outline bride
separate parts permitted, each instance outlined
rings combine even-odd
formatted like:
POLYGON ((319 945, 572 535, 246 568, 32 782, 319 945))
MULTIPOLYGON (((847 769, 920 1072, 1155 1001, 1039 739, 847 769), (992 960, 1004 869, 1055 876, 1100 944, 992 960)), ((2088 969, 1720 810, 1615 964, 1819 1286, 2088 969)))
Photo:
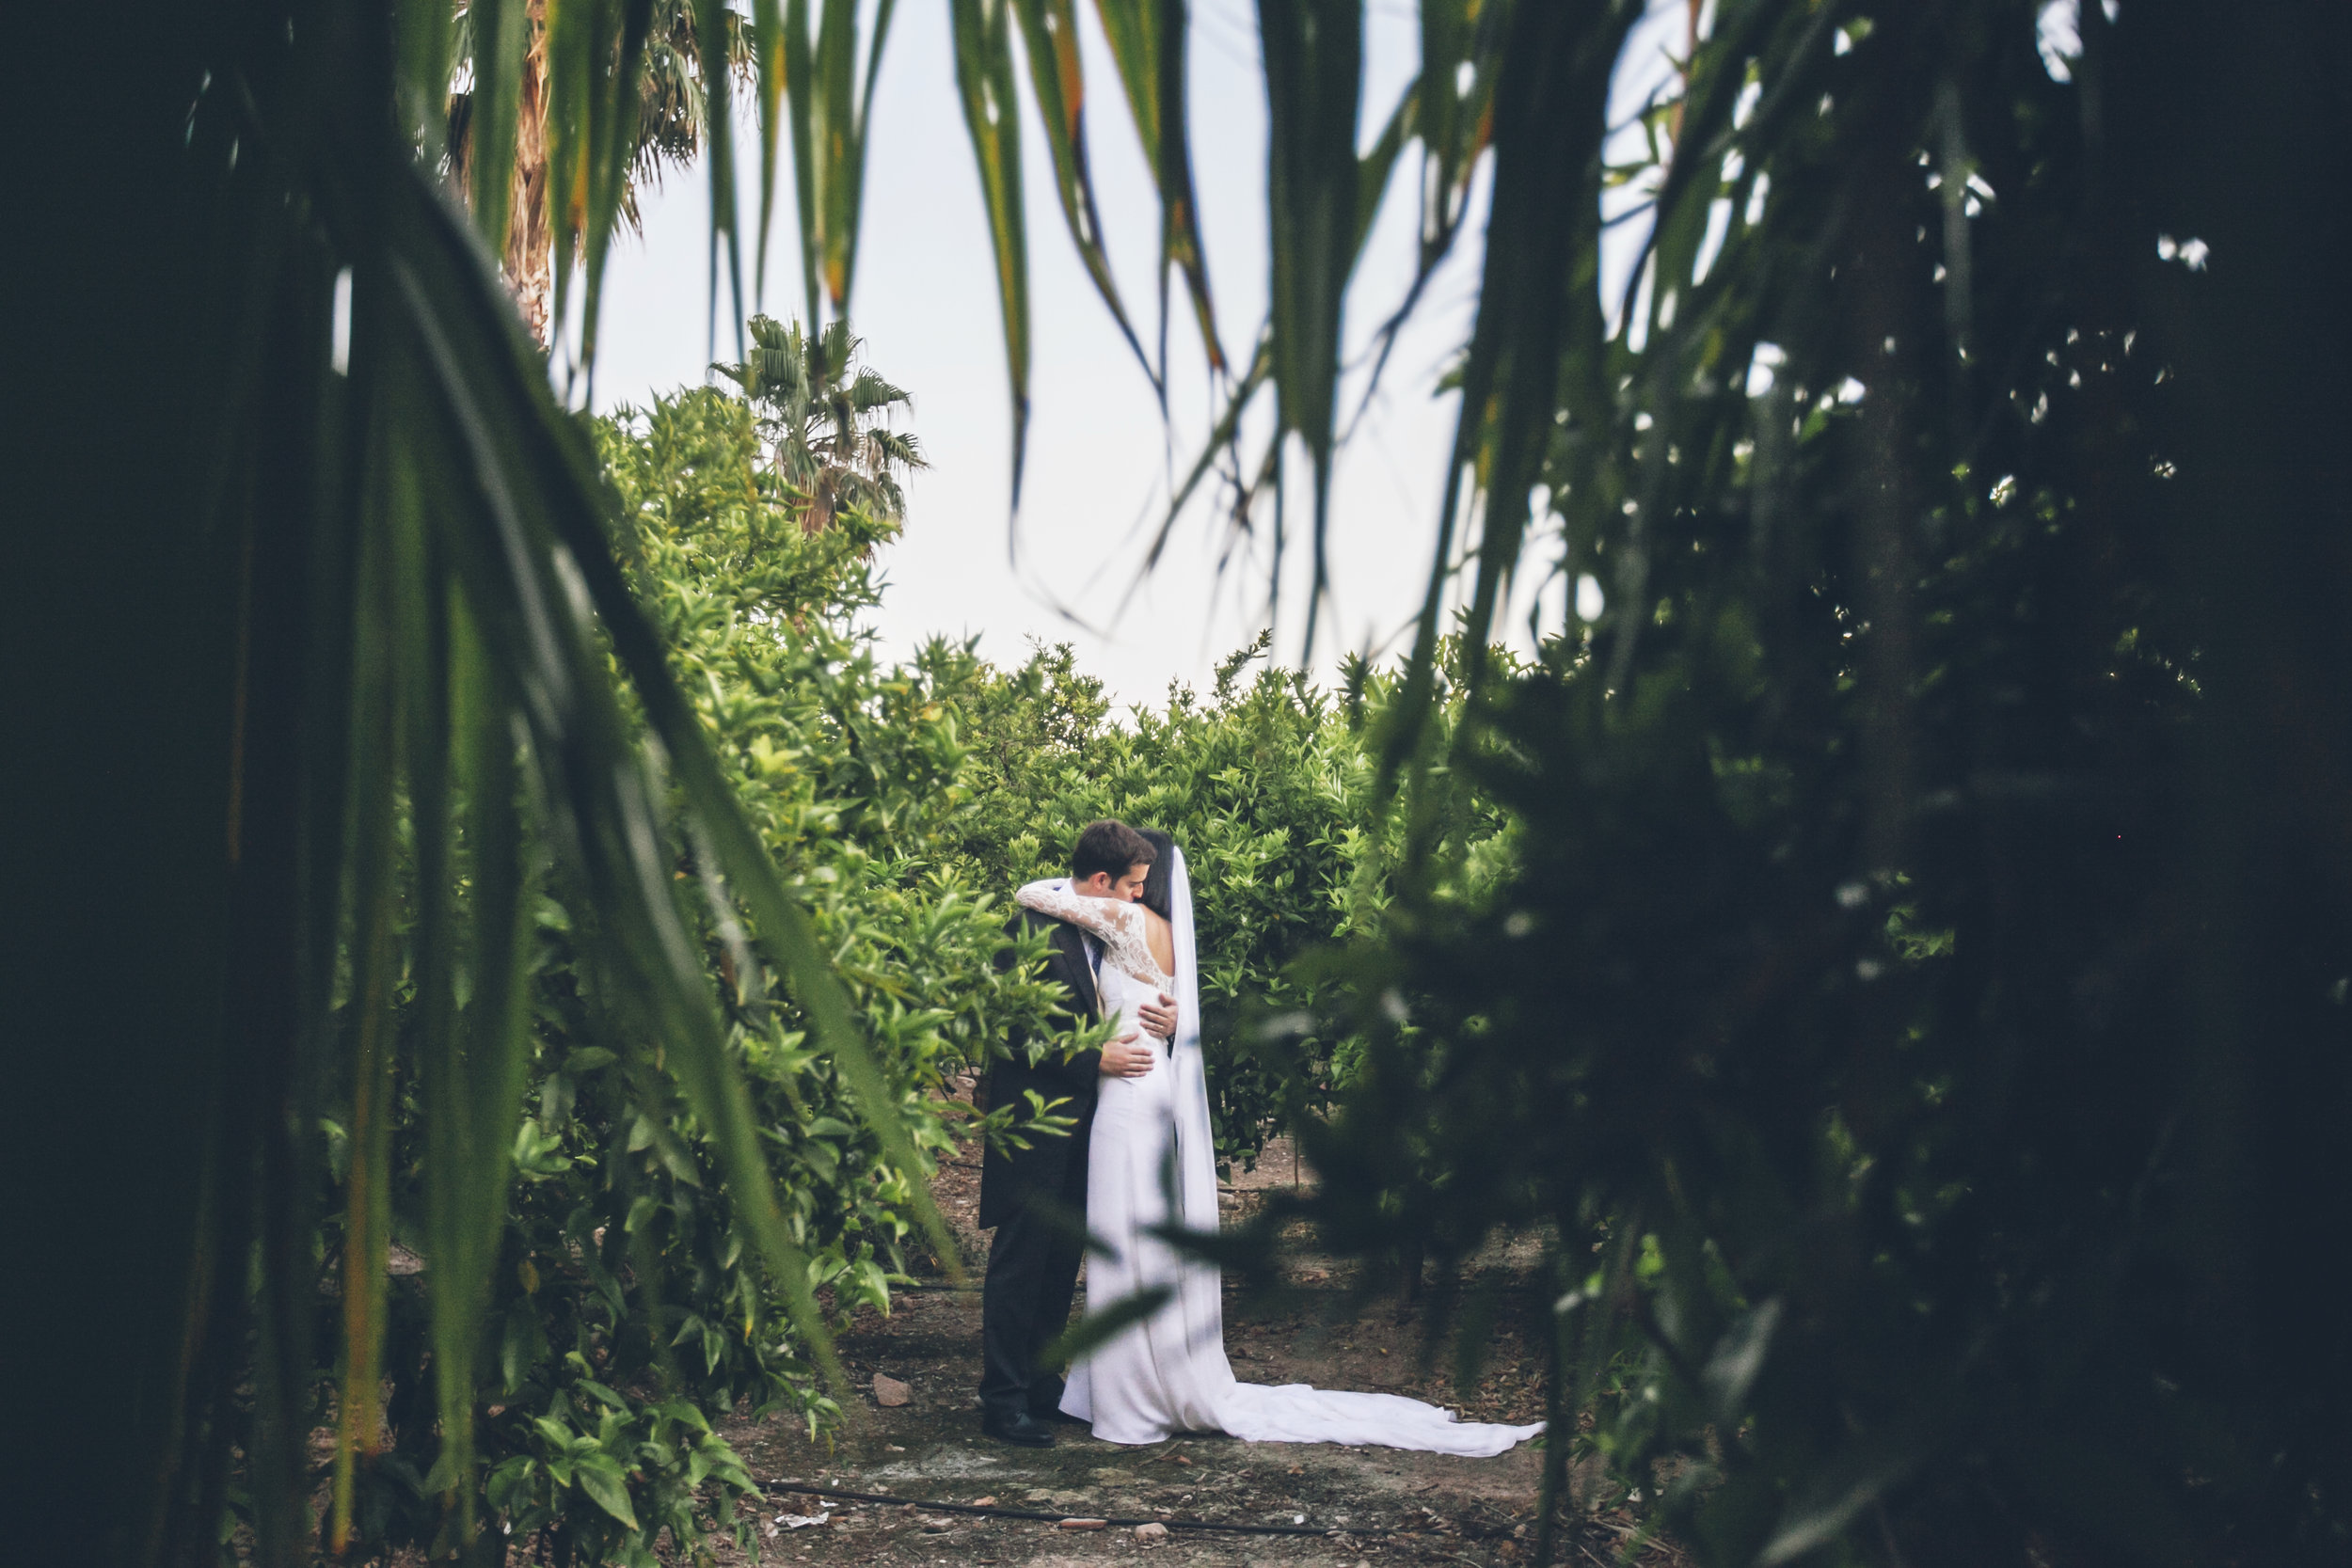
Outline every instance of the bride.
POLYGON ((1449 1411, 1402 1396, 1242 1383, 1235 1380, 1223 1346, 1220 1276, 1216 1267, 1180 1253, 1152 1231, 1170 1224, 1204 1232, 1217 1226, 1216 1181, 1200 1040, 1197 949, 1188 879, 1182 852, 1168 834, 1146 830, 1157 852, 1139 903, 1080 896, 1062 879, 1032 882, 1016 895, 1022 905, 1077 925, 1104 942, 1099 987, 1104 1015, 1129 1013, 1165 991, 1179 1000, 1179 1027, 1168 1058, 1141 1077, 1103 1079, 1089 1153, 1087 1227, 1110 1249, 1089 1252, 1085 1292, 1089 1313, 1159 1286, 1171 1291, 1166 1305, 1081 1358, 1070 1370, 1060 1408, 1107 1442, 1154 1444, 1179 1432, 1221 1432, 1244 1440, 1371 1445, 1476 1456, 1497 1455, 1542 1430, 1542 1423, 1521 1426, 1461 1423, 1449 1411))

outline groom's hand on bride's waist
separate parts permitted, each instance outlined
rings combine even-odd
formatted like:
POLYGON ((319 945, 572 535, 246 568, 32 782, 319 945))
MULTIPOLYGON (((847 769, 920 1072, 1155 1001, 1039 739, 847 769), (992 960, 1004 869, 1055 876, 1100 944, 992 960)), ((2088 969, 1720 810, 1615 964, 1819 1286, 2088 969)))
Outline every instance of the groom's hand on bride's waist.
POLYGON ((1158 993, 1156 1001, 1141 1004, 1137 1009, 1144 1030, 1165 1042, 1171 1042, 1177 1028, 1177 1003, 1165 993, 1158 993))
POLYGON ((1102 1050, 1100 1070, 1104 1077, 1138 1078, 1153 1070, 1156 1053, 1152 1047, 1144 1043, 1140 1032, 1133 1030, 1105 1044, 1102 1050))

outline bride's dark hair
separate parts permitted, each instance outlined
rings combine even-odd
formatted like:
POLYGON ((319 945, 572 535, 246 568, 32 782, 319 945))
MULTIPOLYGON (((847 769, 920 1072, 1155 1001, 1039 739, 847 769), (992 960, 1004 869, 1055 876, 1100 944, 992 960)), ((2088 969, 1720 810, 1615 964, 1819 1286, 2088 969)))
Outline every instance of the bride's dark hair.
POLYGON ((1175 863, 1175 842, 1169 834, 1158 829, 1138 829, 1140 836, 1152 844, 1156 851, 1142 892, 1140 903, 1173 924, 1172 884, 1175 863))

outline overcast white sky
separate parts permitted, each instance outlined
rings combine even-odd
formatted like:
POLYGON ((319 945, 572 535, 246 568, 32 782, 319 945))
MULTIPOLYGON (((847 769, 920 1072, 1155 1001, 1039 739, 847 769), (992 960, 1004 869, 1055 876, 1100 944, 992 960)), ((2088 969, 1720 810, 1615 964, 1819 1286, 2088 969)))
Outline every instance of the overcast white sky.
MULTIPOLYGON (((1212 415, 1188 311, 1170 323, 1172 433, 1070 245, 1034 114, 1023 112, 1033 322, 1032 415, 1016 562, 1009 553, 1009 419, 999 312, 977 180, 953 80, 946 6, 899 7, 876 88, 859 265, 850 313, 874 368, 914 394, 912 427, 932 462, 910 485, 907 531, 882 560, 890 590, 873 624, 887 653, 902 657, 930 634, 978 635, 984 657, 1017 663, 1032 640, 1069 641, 1119 703, 1159 703, 1171 680, 1204 686, 1216 662, 1264 625, 1269 563, 1262 550, 1217 570, 1221 525, 1197 505, 1160 566, 1120 610, 1165 499, 1170 453, 1183 464, 1212 415)), ((1343 649, 1392 649, 1424 593, 1455 399, 1433 395, 1436 379, 1469 332, 1480 263, 1476 217, 1396 349, 1378 398, 1338 461, 1333 503, 1333 613, 1319 635, 1313 665, 1327 674, 1343 649)), ((1265 309, 1264 103, 1250 0, 1196 0, 1190 70, 1196 176, 1221 329, 1230 353, 1245 356, 1265 309)), ((708 359, 707 176, 700 169, 644 197, 644 236, 617 243, 606 288, 596 399, 602 409, 704 379, 708 359)), ((1081 6, 1091 155, 1108 245, 1124 297, 1149 334, 1158 217, 1152 184, 1091 8, 1081 6)), ((1351 297, 1347 341, 1359 349, 1410 282, 1415 222, 1412 156, 1401 164, 1351 297)), ((1368 16, 1363 137, 1374 135, 1416 70, 1418 23, 1402 0, 1373 0, 1368 16)), ((1629 110, 1665 75, 1664 47, 1681 47, 1683 0, 1653 0, 1653 15, 1629 50, 1616 96, 1629 110)), ((771 315, 796 316, 802 299, 787 161, 764 296, 771 315)), ((1298 661, 1309 562, 1301 548, 1285 561, 1276 629, 1282 657, 1298 661)), ((1294 469, 1294 528, 1311 516, 1303 465, 1294 469)), ((722 284, 720 358, 736 356, 722 284)), ((1613 251, 1639 238, 1629 223, 1612 232, 1613 251)), ((757 211, 750 174, 743 211, 757 211)))

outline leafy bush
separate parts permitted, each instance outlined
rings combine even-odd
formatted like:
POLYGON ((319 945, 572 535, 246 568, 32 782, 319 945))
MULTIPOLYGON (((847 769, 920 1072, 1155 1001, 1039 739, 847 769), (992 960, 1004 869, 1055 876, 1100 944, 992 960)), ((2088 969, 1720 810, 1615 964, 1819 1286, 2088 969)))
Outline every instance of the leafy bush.
MULTIPOLYGON (((2352 1540, 2352 1338, 2334 1280, 2352 1180, 2347 1038, 2344 563, 2337 470, 2312 462, 2343 392, 2289 344, 2321 320, 2342 341, 2343 295, 2260 174, 2283 147, 2343 143, 2341 105, 2313 71, 2250 117, 2213 63, 2254 57, 2256 35, 2197 8, 2084 6, 2072 71, 2035 48, 2055 6, 1803 7, 1724 1, 1693 53, 1684 100, 1654 108, 1656 166, 1609 171, 1661 193, 1636 330, 1614 331, 1585 280, 1559 312, 1556 358, 1516 379, 1508 415, 1469 396, 1492 583, 1518 537, 1502 513, 1542 481, 1545 547, 1608 590, 1597 626, 1571 622, 1536 667, 1494 673, 1455 741, 1418 753, 1470 775, 1518 818, 1516 863, 1487 887, 1415 877, 1356 966, 1340 1023, 1365 1032, 1365 1064, 1328 1125, 1306 1124, 1327 1234, 1365 1257, 1462 1259, 1500 1226, 1549 1242, 1556 1421, 1600 1395, 1592 1443, 1692 1551, 1710 1563, 2341 1563, 2352 1540)), ((1565 1482, 1565 1444, 1547 1453, 1550 1501, 1565 1482)), ((1582 187, 1559 209, 1597 222, 1582 187)))
MULTIPOLYGON (((1396 697, 1393 679, 1356 670, 1345 701, 1320 691, 1299 673, 1263 663, 1272 639, 1264 635, 1221 662, 1207 697, 1176 685, 1160 709, 1137 707, 1117 722, 1096 681, 1078 673, 1069 645, 1036 650, 1019 669, 993 673, 962 705, 974 808, 965 820, 964 855, 981 885, 1011 886, 1037 877, 1066 874, 1066 850, 1086 822, 1105 816, 1168 832, 1185 851, 1199 923, 1203 1042, 1220 1163, 1253 1164, 1269 1131, 1293 1115, 1324 1103, 1352 1060, 1347 1037, 1304 1030, 1271 1036, 1254 1025, 1266 1017, 1309 1018, 1322 1001, 1316 968, 1299 961, 1323 947, 1378 930, 1406 841, 1381 795, 1365 738, 1368 720, 1396 697)), ((1492 858, 1508 831, 1504 815, 1467 788, 1444 800, 1439 854, 1492 858)), ((1440 705, 1440 722, 1450 722, 1458 705, 1440 705)))
MULTIPOLYGON (((707 1528, 748 1528, 732 1505, 750 1483, 707 1417, 734 1408, 787 1411, 815 1429, 836 1414, 781 1306, 791 1291, 826 1291, 837 1322, 858 1304, 887 1309, 890 1289, 934 1250, 914 1233, 913 1194, 859 1119, 843 1075, 807 1045, 806 1022, 750 951, 750 931, 691 843, 660 847, 726 1007, 792 1237, 811 1259, 806 1282, 768 1280, 739 1239, 716 1156, 670 1079, 661 1035, 592 962, 563 901, 539 900, 531 1009, 536 1055, 505 1240, 487 1310, 497 1343, 479 1399, 490 1501, 513 1529, 545 1531, 561 1558, 647 1563, 664 1530, 684 1549, 707 1528)), ((750 408, 738 399, 695 389, 598 424, 598 449, 632 529, 619 543, 638 597, 659 627, 735 788, 833 955, 917 1148, 936 1153, 981 1131, 942 1090, 1019 1021, 1041 1025, 1052 999, 1041 981, 996 971, 1006 900, 962 879, 957 833, 968 801, 952 704, 987 677, 970 655, 934 646, 911 669, 882 669, 850 621, 874 599, 866 556, 896 529, 851 508, 822 532, 803 532, 792 497, 760 463, 750 408)), ((371 1540, 431 1542, 443 1519, 421 1294, 397 1291, 387 1363, 392 1445, 376 1465, 359 1513, 371 1540)), ((411 1108, 396 1136, 395 1230, 414 1243, 422 1156, 411 1108)))
MULTIPOLYGON (((1250 1020, 1310 1017, 1326 1000, 1309 953, 1378 931, 1406 840, 1380 801, 1365 736, 1395 683, 1359 670, 1343 701, 1263 662, 1266 640, 1226 659, 1206 697, 1178 688, 1161 708, 1115 717, 1065 645, 998 671, 965 646, 932 641, 905 666, 883 666, 855 619, 877 601, 869 559, 898 527, 850 506, 817 531, 764 452, 753 404, 705 388, 597 422, 596 449, 628 526, 617 550, 736 794, 833 957, 917 1148, 938 1154, 973 1136, 1013 1133, 1029 1107, 995 1107, 981 1120, 945 1091, 1018 1027, 1041 1038, 1053 998, 1032 970, 997 971, 1013 886, 1060 871, 1079 827, 1101 815, 1167 829, 1186 847, 1200 916, 1202 1003, 1221 1158, 1252 1163, 1272 1126, 1327 1101, 1353 1060, 1341 1036, 1265 1035, 1250 1020)), ((580 899, 538 899, 531 1006, 535 1054, 502 1255, 487 1306, 495 1343, 478 1396, 489 1503, 514 1530, 543 1532, 560 1557, 648 1562, 662 1532, 685 1548, 705 1529, 749 1530, 736 1508, 746 1479, 707 1418, 729 1409, 787 1412, 817 1430, 837 1415, 786 1308, 794 1291, 825 1291, 836 1319, 860 1303, 879 1309, 934 1249, 914 1228, 913 1194, 856 1114, 854 1089, 807 1044, 807 1021, 753 954, 751 930, 692 842, 659 847, 729 1020, 792 1238, 811 1259, 806 1282, 768 1279, 741 1245, 718 1159, 670 1077, 660 1031, 595 965, 574 922, 596 918, 580 899)), ((444 1519, 421 1294, 396 1291, 389 1353, 390 1448, 377 1462, 359 1511, 368 1540, 432 1542, 444 1519)), ((1506 817, 1465 782, 1441 806, 1440 852, 1481 879, 1510 860, 1506 817)), ((395 1230, 414 1243, 422 1150, 410 1118, 396 1138, 395 1230)))

